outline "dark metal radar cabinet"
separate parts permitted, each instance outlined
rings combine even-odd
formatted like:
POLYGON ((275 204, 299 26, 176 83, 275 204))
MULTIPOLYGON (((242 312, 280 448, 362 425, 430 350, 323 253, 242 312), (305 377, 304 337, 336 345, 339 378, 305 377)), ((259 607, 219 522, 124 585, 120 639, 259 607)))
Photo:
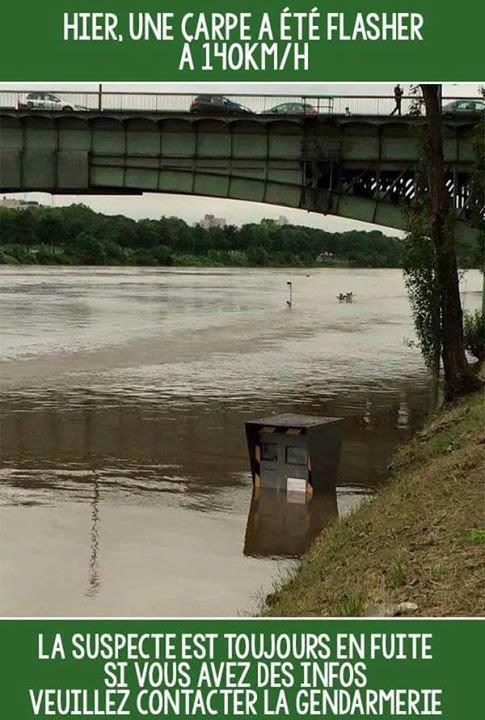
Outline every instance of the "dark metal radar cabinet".
POLYGON ((338 418, 289 414, 280 414, 246 421, 246 434, 254 488, 269 488, 286 492, 303 491, 310 495, 316 492, 328 490, 336 484, 340 455, 343 420, 338 418))

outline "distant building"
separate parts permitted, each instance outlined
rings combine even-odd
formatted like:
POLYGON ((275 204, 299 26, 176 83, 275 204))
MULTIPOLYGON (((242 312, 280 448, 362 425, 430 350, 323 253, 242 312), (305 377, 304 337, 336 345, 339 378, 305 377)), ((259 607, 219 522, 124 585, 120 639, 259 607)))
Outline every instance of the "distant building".
POLYGON ((280 215, 276 221, 279 226, 284 226, 289 224, 289 222, 286 216, 280 215))
POLYGON ((10 198, 3 196, 0 200, 0 207, 10 209, 20 209, 37 208, 39 205, 39 203, 34 201, 26 201, 16 198, 10 198))
POLYGON ((225 218, 218 218, 211 214, 206 214, 200 222, 200 226, 207 230, 215 228, 223 228, 226 226, 226 222, 225 218))

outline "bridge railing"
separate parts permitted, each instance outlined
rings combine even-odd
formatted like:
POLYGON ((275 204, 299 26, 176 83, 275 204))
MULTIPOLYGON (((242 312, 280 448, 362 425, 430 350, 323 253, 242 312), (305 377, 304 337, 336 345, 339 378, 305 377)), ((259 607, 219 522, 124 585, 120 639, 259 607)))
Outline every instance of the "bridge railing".
MULTIPOLYGON (((230 103, 236 103, 251 113, 258 114, 285 114, 356 115, 390 115, 395 107, 394 97, 387 95, 304 95, 232 94, 224 95, 208 91, 196 94, 178 93, 122 92, 54 90, 50 91, 37 89, 17 91, 9 89, 0 90, 0 109, 21 109, 25 108, 41 110, 71 110, 154 113, 185 113, 199 110, 203 112, 210 108, 218 115, 237 112, 237 108, 230 103), (221 104, 221 97, 230 100, 229 104, 221 104), (31 107, 32 100, 31 95, 36 96, 31 107), (210 98, 215 98, 212 104, 210 98)), ((403 115, 419 112, 421 100, 415 96, 403 96, 401 111, 403 115)), ((479 97, 443 98, 443 106, 452 101, 479 102, 479 97)))

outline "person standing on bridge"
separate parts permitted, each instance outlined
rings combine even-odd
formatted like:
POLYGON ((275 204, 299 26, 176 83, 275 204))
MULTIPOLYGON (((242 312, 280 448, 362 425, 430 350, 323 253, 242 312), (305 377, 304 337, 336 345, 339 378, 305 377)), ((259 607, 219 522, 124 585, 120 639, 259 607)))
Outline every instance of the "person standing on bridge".
POLYGON ((397 115, 401 116, 401 111, 402 97, 404 93, 402 89, 398 83, 394 88, 394 97, 396 105, 391 114, 392 117, 397 111, 397 115))

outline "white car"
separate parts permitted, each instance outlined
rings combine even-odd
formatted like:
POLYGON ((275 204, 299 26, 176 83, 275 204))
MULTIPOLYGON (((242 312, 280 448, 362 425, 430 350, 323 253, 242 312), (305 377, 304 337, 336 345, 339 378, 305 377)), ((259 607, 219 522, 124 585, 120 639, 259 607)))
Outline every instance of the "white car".
POLYGON ((485 112, 485 101, 478 99, 461 99, 449 103, 444 106, 442 110, 442 114, 458 114, 462 113, 465 114, 485 112))
POLYGON ((87 110, 87 108, 74 104, 72 101, 63 99, 51 93, 39 91, 40 92, 33 92, 28 94, 24 100, 20 101, 18 106, 20 110, 45 110, 64 111, 87 110))

